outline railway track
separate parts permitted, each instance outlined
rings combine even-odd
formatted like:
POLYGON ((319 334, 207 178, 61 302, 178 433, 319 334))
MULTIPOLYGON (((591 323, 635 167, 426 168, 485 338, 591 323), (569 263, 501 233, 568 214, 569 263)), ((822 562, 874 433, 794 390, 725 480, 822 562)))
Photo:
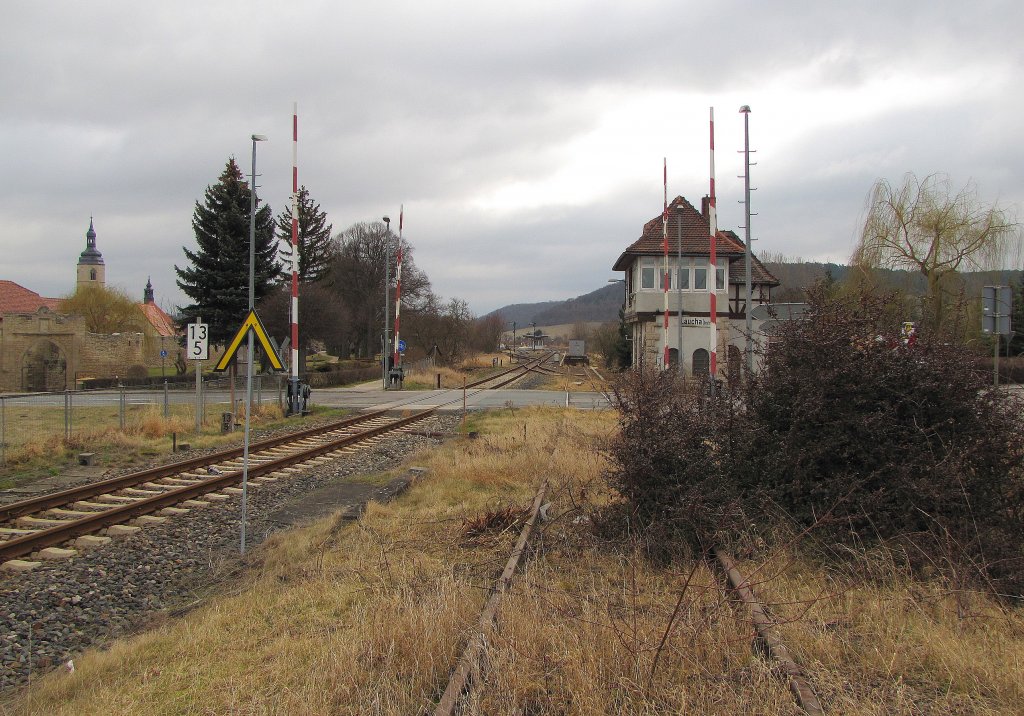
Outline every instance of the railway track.
MULTIPOLYGON (((227 501, 243 477, 241 459, 243 448, 239 447, 5 505, 0 507, 0 563, 19 558, 153 513, 174 514, 174 510, 207 506, 211 501, 227 501)), ((389 417, 382 411, 362 415, 327 425, 251 443, 248 472, 250 486, 272 481, 296 471, 298 465, 320 459, 327 459, 354 450, 357 443, 369 443, 389 432, 406 430, 436 413, 432 407, 401 418, 389 417)))
POLYGON ((465 384, 467 388, 497 389, 508 385, 528 375, 532 372, 544 372, 544 364, 550 361, 555 356, 555 351, 549 351, 538 357, 527 359, 527 362, 507 369, 495 375, 465 384))
MULTIPOLYGON (((0 564, 152 514, 173 515, 177 510, 208 506, 210 502, 228 500, 243 476, 242 462, 243 448, 239 446, 197 457, 0 506, 0 564)), ((372 412, 322 426, 250 443, 248 475, 251 486, 278 479, 302 463, 353 450, 355 444, 370 441, 388 432, 406 429, 437 412, 431 407, 404 418, 388 417, 388 411, 372 412)), ((496 389, 510 384, 539 369, 556 354, 551 351, 501 372, 466 384, 467 389, 496 389)))

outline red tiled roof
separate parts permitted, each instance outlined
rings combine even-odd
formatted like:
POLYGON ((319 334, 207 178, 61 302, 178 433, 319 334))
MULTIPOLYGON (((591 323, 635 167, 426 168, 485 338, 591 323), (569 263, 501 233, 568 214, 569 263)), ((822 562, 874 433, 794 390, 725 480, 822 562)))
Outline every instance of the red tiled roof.
POLYGON ((14 282, 7 280, 0 280, 0 313, 33 313, 43 306, 57 312, 62 299, 44 297, 14 282))
POLYGON ((144 315, 148 321, 154 328, 159 336, 169 337, 177 335, 177 331, 173 319, 154 303, 141 303, 140 307, 144 315))
MULTIPOLYGON (((669 203, 667 229, 670 254, 674 256, 678 252, 680 227, 682 231, 682 252, 684 256, 708 256, 710 248, 710 226, 704 216, 682 196, 678 196, 669 203), (682 212, 676 209, 682 206, 682 212)), ((622 253, 613 266, 614 271, 626 270, 636 256, 663 256, 663 237, 662 216, 658 215, 644 224, 642 235, 622 253)), ((741 276, 745 268, 745 246, 743 241, 732 231, 719 231, 716 236, 716 254, 738 264, 741 276)), ((779 281, 767 271, 755 256, 752 267, 752 279, 754 283, 778 285, 779 281)), ((730 275, 735 275, 735 271, 730 268, 730 275)))

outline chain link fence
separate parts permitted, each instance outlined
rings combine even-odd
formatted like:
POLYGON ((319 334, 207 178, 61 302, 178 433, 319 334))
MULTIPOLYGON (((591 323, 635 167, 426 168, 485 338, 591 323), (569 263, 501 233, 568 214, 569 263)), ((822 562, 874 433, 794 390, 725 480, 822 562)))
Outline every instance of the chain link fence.
MULTIPOLYGON (((59 444, 109 431, 128 433, 150 433, 167 429, 169 421, 179 426, 190 426, 197 432, 212 422, 228 430, 234 427, 233 422, 245 412, 246 380, 244 376, 235 379, 233 387, 229 378, 203 378, 201 385, 165 382, 162 386, 117 386, 103 389, 0 395, 0 466, 6 466, 11 457, 27 450, 47 452, 56 449, 59 444)), ((273 405, 286 411, 287 375, 255 375, 253 379, 253 406, 273 405)))

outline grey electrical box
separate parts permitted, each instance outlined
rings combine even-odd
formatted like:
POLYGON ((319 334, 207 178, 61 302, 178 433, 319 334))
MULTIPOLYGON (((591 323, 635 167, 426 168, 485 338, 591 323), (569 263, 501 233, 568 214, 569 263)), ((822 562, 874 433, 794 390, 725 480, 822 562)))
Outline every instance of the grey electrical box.
POLYGON ((982 329, 984 333, 1006 335, 1010 334, 1010 316, 1012 309, 1012 292, 1010 286, 984 286, 983 291, 983 302, 982 329))

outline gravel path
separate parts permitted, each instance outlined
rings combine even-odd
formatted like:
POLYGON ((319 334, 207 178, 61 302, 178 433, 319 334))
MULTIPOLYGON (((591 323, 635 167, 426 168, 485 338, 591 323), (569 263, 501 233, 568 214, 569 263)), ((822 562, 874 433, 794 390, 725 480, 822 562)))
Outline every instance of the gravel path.
MULTIPOLYGON (((63 664, 81 650, 140 628, 159 610, 192 606, 211 585, 229 579, 243 565, 239 555, 239 499, 235 497, 222 504, 193 510, 101 547, 81 552, 72 559, 47 563, 31 573, 0 575, 0 692, 25 682, 30 672, 44 671, 63 664)), ((437 440, 411 434, 387 438, 373 448, 314 467, 310 471, 249 490, 247 545, 258 545, 277 527, 266 518, 279 507, 307 491, 343 476, 384 471, 396 467, 404 457, 419 449, 437 444, 437 440)), ((441 415, 418 424, 416 429, 448 433, 455 431, 459 419, 441 415)))

